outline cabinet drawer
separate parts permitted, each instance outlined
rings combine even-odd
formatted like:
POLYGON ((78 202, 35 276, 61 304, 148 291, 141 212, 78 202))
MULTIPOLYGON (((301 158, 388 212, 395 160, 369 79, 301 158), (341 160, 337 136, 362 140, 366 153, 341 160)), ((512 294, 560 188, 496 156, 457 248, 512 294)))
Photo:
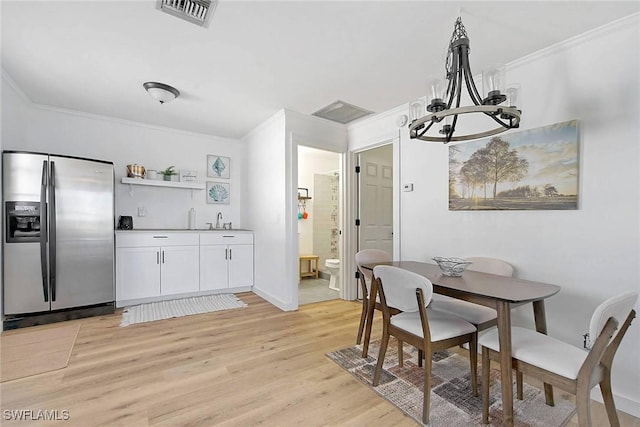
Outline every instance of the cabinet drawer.
POLYGON ((116 247, 138 247, 161 246, 192 245, 199 245, 198 233, 175 233, 158 231, 150 233, 144 232, 121 233, 117 233, 116 238, 116 247))
POLYGON ((253 233, 232 232, 234 230, 230 230, 227 232, 222 232, 200 233, 200 245, 232 244, 253 244, 253 233))

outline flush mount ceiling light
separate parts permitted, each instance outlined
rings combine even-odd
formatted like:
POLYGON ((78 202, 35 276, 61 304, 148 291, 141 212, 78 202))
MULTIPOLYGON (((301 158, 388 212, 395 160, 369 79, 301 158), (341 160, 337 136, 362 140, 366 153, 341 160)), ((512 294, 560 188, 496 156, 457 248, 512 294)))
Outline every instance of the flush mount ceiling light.
POLYGON ((475 85, 469 63, 469 38, 459 16, 456 21, 448 49, 445 66, 445 79, 439 76, 429 79, 428 86, 430 102, 425 111, 425 103, 420 99, 411 103, 411 121, 409 127, 411 138, 426 141, 448 143, 452 141, 466 141, 494 135, 519 126, 521 113, 516 107, 518 92, 517 84, 504 89, 504 68, 493 68, 483 72, 483 85, 486 96, 482 98, 475 85), (471 113, 482 113, 500 125, 487 131, 454 136, 459 115, 471 113), (473 105, 460 107, 463 80, 473 105), (432 128, 434 134, 439 123, 443 123, 441 128, 437 131, 441 136, 431 136, 427 134, 432 128))
POLYGON ((147 92, 161 104, 163 104, 172 101, 180 95, 179 91, 173 87, 166 84, 155 82, 145 82, 143 86, 147 92))

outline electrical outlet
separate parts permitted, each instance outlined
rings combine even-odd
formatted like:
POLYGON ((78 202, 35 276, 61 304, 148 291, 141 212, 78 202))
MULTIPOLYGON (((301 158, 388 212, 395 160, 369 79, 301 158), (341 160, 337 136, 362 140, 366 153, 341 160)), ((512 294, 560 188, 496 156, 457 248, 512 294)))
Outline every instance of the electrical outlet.
POLYGON ((146 216, 146 208, 144 207, 138 207, 138 215, 139 217, 143 217, 146 216))

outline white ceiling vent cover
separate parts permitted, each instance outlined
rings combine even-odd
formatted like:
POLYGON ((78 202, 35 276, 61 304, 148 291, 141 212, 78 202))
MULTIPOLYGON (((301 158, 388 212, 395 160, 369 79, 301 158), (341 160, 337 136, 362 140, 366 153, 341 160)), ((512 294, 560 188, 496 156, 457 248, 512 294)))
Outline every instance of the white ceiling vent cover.
POLYGON ((339 100, 313 113, 312 115, 337 122, 345 124, 365 116, 374 113, 372 112, 339 100))
POLYGON ((217 4, 217 0, 157 0, 157 8, 165 12, 195 24, 206 28, 209 25, 210 19, 217 4))

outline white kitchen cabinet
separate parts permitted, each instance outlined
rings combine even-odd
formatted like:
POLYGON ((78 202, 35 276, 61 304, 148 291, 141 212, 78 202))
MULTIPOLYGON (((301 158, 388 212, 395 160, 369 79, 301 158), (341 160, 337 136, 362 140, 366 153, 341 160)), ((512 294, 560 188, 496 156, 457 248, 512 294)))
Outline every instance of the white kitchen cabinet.
POLYGON ((199 274, 198 270, 199 264, 199 246, 167 246, 161 248, 161 295, 181 294, 182 293, 195 292, 199 290, 199 274))
POLYGON ((160 296, 160 279, 159 248, 155 247, 123 247, 117 249, 116 262, 116 300, 129 300, 142 298, 160 296))
POLYGON ((199 239, 197 233, 162 233, 129 232, 116 234, 116 298, 117 302, 151 298, 167 295, 191 293, 199 291, 199 239))
POLYGON ((219 233, 200 233, 200 290, 213 290, 253 286, 253 234, 249 232, 229 232, 219 233))

